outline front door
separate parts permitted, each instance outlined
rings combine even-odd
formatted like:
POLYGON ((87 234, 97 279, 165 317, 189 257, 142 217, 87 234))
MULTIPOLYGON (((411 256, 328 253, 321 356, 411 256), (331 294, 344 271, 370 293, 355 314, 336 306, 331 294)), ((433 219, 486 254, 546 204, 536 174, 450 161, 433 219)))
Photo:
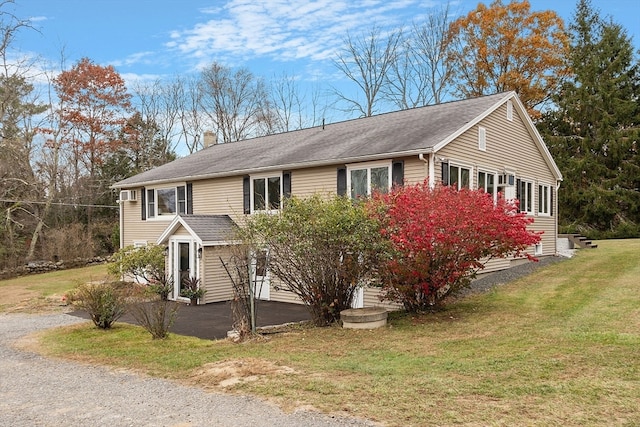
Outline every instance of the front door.
POLYGON ((171 251, 170 255, 171 265, 170 269, 174 283, 174 290, 173 294, 175 300, 183 297, 179 296, 184 287, 184 280, 193 277, 198 277, 196 265, 195 248, 195 242, 188 240, 172 240, 170 244, 171 251))

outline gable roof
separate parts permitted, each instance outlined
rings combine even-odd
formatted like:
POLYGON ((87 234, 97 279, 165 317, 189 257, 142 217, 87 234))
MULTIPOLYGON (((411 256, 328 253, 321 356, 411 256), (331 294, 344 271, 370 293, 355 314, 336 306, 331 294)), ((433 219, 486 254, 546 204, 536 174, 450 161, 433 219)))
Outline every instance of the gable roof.
MULTIPOLYGON (((305 129, 212 146, 185 157, 113 184, 113 188, 131 188, 136 186, 257 173, 272 170, 280 170, 382 159, 435 152, 511 98, 518 99, 513 91, 498 94, 422 107, 351 120, 305 129)), ((548 162, 560 178, 560 173, 549 154, 548 162)), ((545 146, 538 134, 539 144, 545 146)), ((519 108, 524 108, 518 101, 519 108)))
POLYGON ((177 231, 180 226, 184 227, 197 241, 202 246, 209 246, 225 244, 233 241, 234 237, 234 233, 237 227, 233 220, 227 215, 177 215, 160 236, 157 240, 156 244, 161 244, 165 242, 177 231))

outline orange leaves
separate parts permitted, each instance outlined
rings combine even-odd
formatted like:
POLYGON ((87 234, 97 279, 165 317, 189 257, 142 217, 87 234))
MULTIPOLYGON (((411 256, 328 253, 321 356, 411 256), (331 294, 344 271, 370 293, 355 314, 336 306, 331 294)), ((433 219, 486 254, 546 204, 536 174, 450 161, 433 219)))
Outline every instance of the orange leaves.
POLYGON ((126 122, 126 117, 131 107, 130 100, 131 96, 127 91, 124 81, 111 65, 104 67, 93 63, 87 58, 82 58, 72 69, 62 72, 54 81, 54 87, 61 102, 61 107, 59 111, 61 128, 67 129, 69 137, 65 142, 71 145, 79 161, 83 162, 92 176, 96 165, 100 163, 106 154, 117 149, 121 144, 117 137, 118 132, 126 122))
POLYGON ((532 115, 537 115, 535 107, 546 99, 568 71, 565 62, 569 47, 568 39, 563 22, 554 11, 531 12, 529 1, 513 1, 505 5, 500 0, 496 0, 488 7, 481 3, 475 10, 453 22, 449 33, 450 41, 456 48, 451 50, 449 59, 454 65, 458 82, 458 91, 464 96, 478 96, 501 91, 515 90, 532 115))

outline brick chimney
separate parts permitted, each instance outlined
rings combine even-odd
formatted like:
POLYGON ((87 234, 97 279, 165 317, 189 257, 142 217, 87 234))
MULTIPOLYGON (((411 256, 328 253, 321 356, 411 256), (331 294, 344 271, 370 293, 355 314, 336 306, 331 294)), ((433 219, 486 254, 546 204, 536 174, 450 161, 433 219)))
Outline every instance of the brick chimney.
POLYGON ((203 142, 204 148, 206 148, 217 144, 217 138, 214 132, 210 131, 205 131, 204 134, 203 142))

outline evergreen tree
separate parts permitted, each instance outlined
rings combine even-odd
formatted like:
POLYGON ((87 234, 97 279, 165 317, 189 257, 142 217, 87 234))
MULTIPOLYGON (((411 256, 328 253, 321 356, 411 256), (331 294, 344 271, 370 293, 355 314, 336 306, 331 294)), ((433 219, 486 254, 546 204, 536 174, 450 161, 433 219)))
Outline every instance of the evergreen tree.
POLYGON ((581 232, 593 238, 640 236, 640 157, 638 153, 640 132, 640 66, 635 56, 631 39, 620 25, 601 19, 588 0, 579 0, 571 28, 571 52, 568 59, 574 77, 566 81, 554 99, 557 109, 546 114, 539 127, 565 178, 559 196, 560 227, 562 231, 581 232))

